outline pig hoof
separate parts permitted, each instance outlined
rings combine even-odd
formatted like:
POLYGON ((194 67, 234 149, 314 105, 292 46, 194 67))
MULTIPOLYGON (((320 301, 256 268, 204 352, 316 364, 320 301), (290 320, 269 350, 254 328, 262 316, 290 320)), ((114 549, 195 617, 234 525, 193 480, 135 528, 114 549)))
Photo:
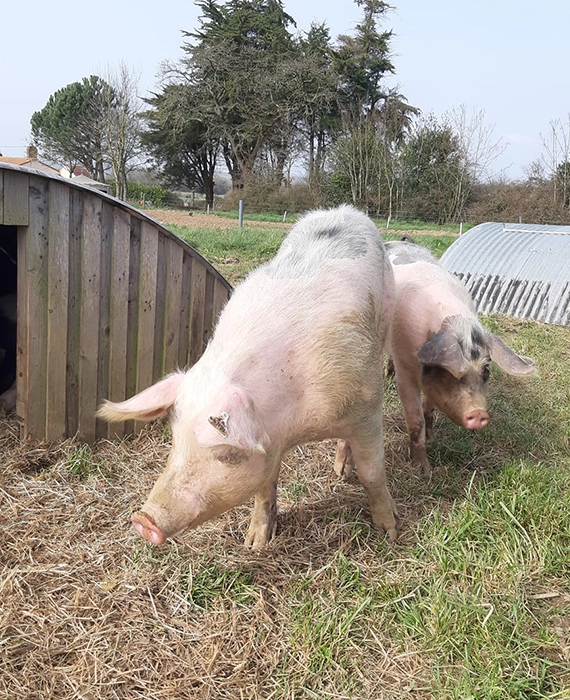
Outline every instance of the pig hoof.
POLYGON ((422 478, 420 477, 431 479, 432 475, 432 469, 429 462, 426 458, 419 461, 412 461, 412 468, 414 475, 418 478, 422 478))
POLYGON ((162 545, 166 541, 166 537, 160 528, 155 523, 152 518, 142 511, 140 511, 133 514, 131 520, 135 529, 141 537, 156 545, 162 545))
POLYGON ((384 524, 386 525, 376 524, 381 533, 385 534, 389 542, 396 542, 398 538, 398 533, 395 523, 394 525, 384 524))
POLYGON ((396 542, 398 538, 398 533, 396 528, 395 527, 387 530, 386 533, 389 542, 396 542))
POLYGON ((245 540, 245 545, 255 551, 264 548, 273 537, 275 536, 277 524, 276 519, 273 523, 251 524, 245 540))

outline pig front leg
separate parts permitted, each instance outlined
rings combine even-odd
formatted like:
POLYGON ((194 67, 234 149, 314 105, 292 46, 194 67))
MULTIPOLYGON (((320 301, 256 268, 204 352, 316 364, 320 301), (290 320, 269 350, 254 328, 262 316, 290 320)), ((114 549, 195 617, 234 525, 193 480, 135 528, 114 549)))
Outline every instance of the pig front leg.
POLYGON ((278 474, 274 475, 255 496, 254 505, 249 528, 245 541, 246 546, 254 550, 262 549, 275 534, 277 522, 277 507, 276 503, 277 483, 278 474))
MULTIPOLYGON (((398 392, 403 408, 406 425, 409 438, 409 447, 412 466, 416 471, 430 477, 432 472, 426 452, 426 417, 422 403, 419 380, 414 377, 411 373, 397 367, 396 374, 398 392)), ((432 410, 429 414, 428 426, 431 434, 432 421, 432 410)))
POLYGON ((397 510, 388 489, 384 461, 384 455, 382 429, 381 425, 376 432, 375 441, 367 440, 358 437, 350 439, 350 449, 353 455, 359 481, 367 493, 370 504, 373 522, 380 530, 386 533, 389 540, 394 542, 397 538, 397 529, 396 524, 397 510))

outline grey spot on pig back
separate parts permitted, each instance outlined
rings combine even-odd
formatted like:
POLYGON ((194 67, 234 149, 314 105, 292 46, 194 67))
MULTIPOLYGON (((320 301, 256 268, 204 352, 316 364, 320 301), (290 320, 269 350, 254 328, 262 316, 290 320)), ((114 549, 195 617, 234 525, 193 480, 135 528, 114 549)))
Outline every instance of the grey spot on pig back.
POLYGON ((274 278, 295 278, 309 275, 319 266, 328 259, 355 259, 367 255, 371 246, 376 246, 381 255, 381 240, 379 232, 367 216, 349 208, 312 213, 300 220, 285 239, 276 256, 265 268, 266 274, 274 278))

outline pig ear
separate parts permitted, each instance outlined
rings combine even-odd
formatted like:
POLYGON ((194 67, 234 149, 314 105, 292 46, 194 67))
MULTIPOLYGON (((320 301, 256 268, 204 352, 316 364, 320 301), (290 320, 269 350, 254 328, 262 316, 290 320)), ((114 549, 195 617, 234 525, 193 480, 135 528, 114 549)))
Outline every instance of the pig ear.
POLYGON ((201 414, 195 426, 195 435, 199 444, 205 447, 232 446, 245 451, 265 453, 269 439, 256 412, 252 399, 241 387, 231 387, 223 393, 219 400, 205 412, 201 414))
POLYGON ((458 379, 466 373, 468 365, 456 336, 451 332, 443 330, 439 332, 422 346, 418 353, 418 357, 421 363, 425 365, 438 366, 442 367, 448 371, 458 379))
POLYGON ((97 416, 111 422, 119 422, 134 419, 144 421, 152 421, 166 414, 173 404, 177 396, 184 374, 177 373, 171 375, 129 399, 119 403, 105 401, 97 412, 97 416))
POLYGON ((512 375, 528 375, 536 373, 536 367, 531 359, 521 356, 516 353, 503 341, 496 335, 489 333, 487 338, 489 345, 491 359, 503 370, 512 375))

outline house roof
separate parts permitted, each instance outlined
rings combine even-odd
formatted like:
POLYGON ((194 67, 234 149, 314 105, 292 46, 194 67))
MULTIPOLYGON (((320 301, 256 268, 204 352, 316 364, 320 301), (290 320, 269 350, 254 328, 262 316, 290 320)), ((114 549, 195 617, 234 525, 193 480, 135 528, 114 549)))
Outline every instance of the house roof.
POLYGON ((30 157, 10 157, 0 156, 0 162, 8 163, 21 166, 32 163, 30 157))
POLYGON ((6 157, 0 156, 0 162, 38 170, 54 174, 59 174, 59 171, 55 168, 35 158, 25 157, 6 157))

